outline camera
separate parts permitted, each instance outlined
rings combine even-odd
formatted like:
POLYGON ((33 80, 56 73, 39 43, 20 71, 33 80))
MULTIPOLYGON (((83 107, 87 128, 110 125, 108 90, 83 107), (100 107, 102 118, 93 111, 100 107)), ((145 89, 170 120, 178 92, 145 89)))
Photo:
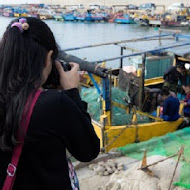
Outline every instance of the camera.
MULTIPOLYGON (((44 86, 46 88, 57 88, 60 84, 60 79, 59 74, 57 70, 55 65, 55 61, 53 61, 52 65, 52 69, 50 74, 49 74, 48 78, 45 83, 44 86)), ((66 72, 71 70, 71 65, 69 63, 62 60, 56 59, 57 60, 60 62, 64 70, 65 72, 66 70, 66 72)))
POLYGON ((71 65, 69 63, 62 60, 58 60, 61 64, 65 72, 66 71, 70 71, 71 69, 71 65))

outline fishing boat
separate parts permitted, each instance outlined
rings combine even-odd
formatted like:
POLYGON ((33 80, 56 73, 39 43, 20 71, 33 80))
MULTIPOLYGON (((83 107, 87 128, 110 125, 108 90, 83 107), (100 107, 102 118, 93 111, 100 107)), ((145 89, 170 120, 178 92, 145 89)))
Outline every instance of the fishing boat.
POLYGON ((135 24, 135 22, 133 18, 128 14, 119 14, 115 17, 114 21, 115 23, 126 24, 135 24))
MULTIPOLYGON (((153 21, 158 20, 156 19, 151 17, 146 14, 143 14, 138 17, 134 19, 136 23, 140 25, 141 26, 150 26, 152 20, 153 21)), ((159 23, 158 25, 160 25, 160 21, 158 19, 159 23)))
POLYGON ((54 14, 55 14, 52 10, 44 9, 39 9, 38 12, 39 18, 43 20, 50 19, 52 19, 54 14))
POLYGON ((171 21, 173 20, 169 21, 163 20, 161 22, 161 26, 164 27, 188 27, 189 29, 190 25, 190 22, 188 21, 173 21, 175 20, 171 21))
POLYGON ((136 23, 141 26, 149 26, 149 20, 148 19, 136 18, 134 19, 135 23, 136 23))
POLYGON ((85 14, 82 14, 78 13, 80 14, 76 14, 76 20, 80 22, 80 21, 83 22, 87 19, 85 19, 85 14))
POLYGON ((7 8, 3 5, 0 5, 0 15, 2 15, 3 17, 4 8, 7 8))
POLYGON ((76 12, 75 14, 77 22, 78 21, 80 21, 85 22, 83 21, 91 22, 95 22, 108 21, 110 19, 110 15, 104 12, 94 12, 94 10, 88 10, 84 13, 76 12))
MULTIPOLYGON (((133 54, 123 55, 123 52, 119 57, 104 59, 97 62, 100 63, 104 63, 104 67, 106 62, 120 59, 120 68, 109 71, 113 73, 106 78, 93 77, 90 73, 89 77, 96 88, 101 100, 100 103, 101 113, 98 120, 92 120, 94 128, 101 142, 101 147, 103 151, 107 152, 113 148, 121 147, 132 143, 145 141, 154 137, 163 135, 167 133, 176 131, 183 121, 183 116, 176 121, 163 121, 159 116, 158 111, 156 117, 152 116, 149 112, 145 111, 147 108, 147 105, 153 101, 149 99, 145 96, 145 92, 149 89, 149 95, 152 93, 154 88, 163 84, 163 74, 166 68, 175 64, 176 57, 182 61, 190 63, 189 54, 190 56, 190 43, 188 40, 190 36, 181 34, 177 33, 167 33, 146 37, 115 42, 106 43, 67 49, 67 51, 92 47, 111 45, 126 44, 121 47, 121 53, 124 48, 129 50, 133 50, 133 54), (133 85, 139 91, 135 95, 136 101, 133 101, 133 104, 126 101, 124 104, 119 103, 111 99, 112 95, 112 86, 120 86, 119 81, 122 85, 128 83, 132 84, 128 90, 132 90, 133 85), (139 83, 132 82, 128 80, 120 81, 122 75, 118 75, 122 70, 122 74, 126 75, 123 71, 123 60, 122 59, 142 55, 142 63, 138 65, 136 80, 139 79, 139 83), (161 37, 175 37, 179 40, 181 38, 186 38, 186 41, 175 41, 168 45, 163 46, 161 45, 153 49, 148 49, 143 51, 137 50, 128 46, 128 43, 143 40, 151 40, 156 38, 159 42, 161 37), (133 115, 129 123, 124 124, 122 120, 119 120, 121 124, 114 125, 112 122, 112 110, 113 106, 123 109, 126 115, 130 113, 133 115), (150 118, 144 122, 138 120, 142 117, 150 118), (98 87, 101 82, 102 88, 98 87), (187 48, 183 49, 185 45, 187 48), (149 57, 151 53, 152 57, 149 57), (137 101, 138 105, 136 105, 137 101), (146 109, 143 106, 144 105, 146 109)), ((183 106, 181 104, 179 113, 182 114, 183 106)), ((116 115, 119 113, 113 113, 116 115)))
POLYGON ((57 21, 64 21, 64 18, 62 13, 55 13, 53 16, 53 18, 57 21))
POLYGON ((85 15, 85 21, 92 22, 94 21, 94 18, 91 16, 93 15, 91 11, 92 10, 87 10, 87 13, 85 15))
POLYGON ((75 12, 70 12, 63 14, 63 19, 66 21, 76 21, 76 17, 74 13, 75 12))
POLYGON ((20 14, 15 12, 14 15, 14 17, 20 17, 20 14))
POLYGON ((20 17, 28 17, 28 12, 22 12, 20 15, 20 17))
POLYGON ((167 14, 162 15, 161 24, 162 27, 190 27, 190 24, 187 18, 187 16, 183 15, 184 16, 169 13, 165 13, 167 14))
POLYGON ((92 13, 92 17, 95 22, 98 21, 108 21, 110 19, 110 15, 105 12, 97 12, 93 14, 92 13))
POLYGON ((8 17, 14 17, 14 12, 13 8, 5 8, 3 11, 3 16, 8 17))
POLYGON ((37 13, 30 12, 28 15, 28 17, 30 17, 39 18, 39 14, 37 13))
POLYGON ((28 13, 28 17, 30 17, 39 18, 38 9, 37 9, 33 7, 33 8, 30 9, 28 13))
POLYGON ((108 22, 110 19, 112 15, 108 13, 104 12, 103 15, 103 17, 104 21, 108 22))
POLYGON ((97 12, 93 14, 92 13, 92 17, 95 22, 98 21, 104 21, 105 19, 105 14, 101 12, 97 12))
POLYGON ((21 7, 15 7, 14 10, 14 17, 28 17, 28 10, 24 9, 21 7))
POLYGON ((135 18, 134 20, 138 25, 143 26, 159 26, 159 28, 162 24, 161 25, 161 20, 159 19, 147 17, 142 17, 138 18, 135 18))

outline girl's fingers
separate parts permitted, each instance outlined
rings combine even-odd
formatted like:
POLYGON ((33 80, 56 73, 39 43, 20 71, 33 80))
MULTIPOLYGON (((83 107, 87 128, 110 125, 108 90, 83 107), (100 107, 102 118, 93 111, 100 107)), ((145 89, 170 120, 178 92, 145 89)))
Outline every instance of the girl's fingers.
POLYGON ((60 76, 64 73, 64 70, 60 62, 59 61, 55 61, 55 63, 56 69, 57 69, 60 76))

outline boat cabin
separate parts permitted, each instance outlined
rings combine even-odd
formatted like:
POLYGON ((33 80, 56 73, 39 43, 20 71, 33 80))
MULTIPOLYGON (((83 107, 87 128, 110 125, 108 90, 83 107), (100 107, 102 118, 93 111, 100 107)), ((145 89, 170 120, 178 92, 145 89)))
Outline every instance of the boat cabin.
MULTIPOLYGON (((178 60, 185 62, 187 68, 190 62, 189 58, 190 40, 188 35, 183 35, 178 31, 160 31, 159 35, 144 37, 109 43, 103 43, 104 46, 112 44, 117 46, 121 49, 121 53, 119 57, 112 58, 108 58, 104 60, 96 61, 105 67, 105 62, 116 60, 120 59, 120 66, 116 69, 110 69, 109 74, 107 78, 100 78, 97 76, 89 75, 89 77, 85 78, 87 83, 84 83, 84 86, 88 86, 90 90, 86 90, 84 98, 93 98, 93 105, 89 101, 89 106, 93 112, 93 114, 100 113, 98 118, 94 119, 92 114, 92 122, 95 130, 101 141, 101 149, 106 152, 112 149, 136 142, 145 141, 154 137, 164 135, 165 133, 176 131, 183 121, 183 116, 176 121, 164 121, 158 115, 155 117, 150 114, 152 106, 156 105, 154 96, 162 85, 163 83, 163 74, 171 66, 176 64, 178 60), (125 50, 131 51, 133 53, 124 53, 125 50), (151 43, 152 48, 149 46, 144 42, 151 43), (125 90, 119 90, 113 87, 119 87, 125 90), (117 118, 117 123, 113 120, 120 115, 120 118, 117 118), (129 96, 132 101, 126 101, 129 96), (92 83, 95 88, 91 88, 92 83), (133 93, 131 97, 130 90, 133 93), (93 93, 97 90, 97 94, 93 93), (141 42, 144 45, 140 46, 141 42), (135 47, 142 47, 142 49, 138 48, 135 47), (155 44, 152 42, 156 40, 155 44), (94 98, 98 95, 97 99, 94 98), (121 108, 123 111, 119 111, 121 108)), ((102 44, 96 44, 91 46, 81 47, 81 48, 102 46, 102 44)), ((182 114, 183 107, 181 105, 179 113, 182 114)), ((81 49, 79 48, 72 48, 68 50, 81 49)))

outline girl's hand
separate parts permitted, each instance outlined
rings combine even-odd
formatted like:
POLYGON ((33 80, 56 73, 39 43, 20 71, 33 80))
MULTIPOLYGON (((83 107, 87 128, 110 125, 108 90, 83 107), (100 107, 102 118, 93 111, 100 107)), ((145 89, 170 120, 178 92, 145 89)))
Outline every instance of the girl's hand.
POLYGON ((79 74, 79 82, 81 82, 84 78, 85 71, 80 71, 79 74))
POLYGON ((187 104, 187 102, 182 103, 184 104, 185 107, 187 104))
POLYGON ((68 64, 72 65, 71 66, 71 70, 66 72, 64 70, 60 62, 58 61, 56 61, 55 64, 59 74, 60 78, 60 83, 61 87, 65 90, 68 90, 73 88, 77 88, 79 84, 79 73, 78 75, 79 65, 77 64, 72 62, 68 64))

